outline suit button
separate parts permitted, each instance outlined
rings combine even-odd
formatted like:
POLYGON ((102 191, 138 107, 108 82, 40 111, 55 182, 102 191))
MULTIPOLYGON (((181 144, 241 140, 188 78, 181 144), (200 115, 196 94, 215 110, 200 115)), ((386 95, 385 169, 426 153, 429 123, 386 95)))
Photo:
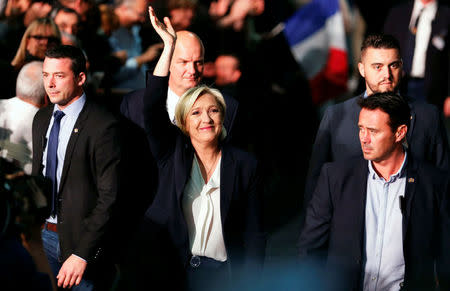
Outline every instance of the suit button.
POLYGON ((399 286, 402 288, 404 287, 404 282, 400 282, 399 286))

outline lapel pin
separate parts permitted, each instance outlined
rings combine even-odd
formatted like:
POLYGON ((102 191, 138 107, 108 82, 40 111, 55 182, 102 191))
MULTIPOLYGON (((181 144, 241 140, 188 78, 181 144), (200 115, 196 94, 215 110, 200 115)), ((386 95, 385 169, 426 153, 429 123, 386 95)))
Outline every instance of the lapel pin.
POLYGON ((78 131, 78 128, 74 128, 74 132, 77 133, 78 133, 79 129, 78 131))
POLYGON ((408 181, 410 183, 414 183, 415 179, 414 181, 414 178, 409 178, 408 181))

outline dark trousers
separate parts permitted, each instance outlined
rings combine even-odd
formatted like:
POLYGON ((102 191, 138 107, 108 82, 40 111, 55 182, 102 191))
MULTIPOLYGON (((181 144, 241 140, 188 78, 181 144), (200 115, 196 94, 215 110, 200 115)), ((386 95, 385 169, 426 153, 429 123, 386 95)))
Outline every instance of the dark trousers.
POLYGON ((197 266, 193 266, 194 264, 189 264, 186 271, 187 286, 189 291, 217 290, 223 291, 228 290, 232 290, 231 285, 232 280, 231 275, 230 266, 228 262, 220 262, 210 258, 206 257, 195 257, 195 260, 201 263, 197 266))

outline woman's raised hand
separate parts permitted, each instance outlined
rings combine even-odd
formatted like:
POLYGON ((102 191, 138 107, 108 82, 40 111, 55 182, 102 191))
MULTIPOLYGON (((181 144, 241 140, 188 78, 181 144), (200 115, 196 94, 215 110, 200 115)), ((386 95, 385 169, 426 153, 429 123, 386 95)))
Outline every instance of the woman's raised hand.
POLYGON ((156 16, 155 13, 154 9, 150 6, 149 7, 149 17, 153 27, 158 34, 161 38, 165 45, 166 46, 174 46, 176 39, 176 33, 174 29, 171 24, 170 20, 168 17, 164 17, 163 22, 164 20, 164 23, 160 22, 156 16))

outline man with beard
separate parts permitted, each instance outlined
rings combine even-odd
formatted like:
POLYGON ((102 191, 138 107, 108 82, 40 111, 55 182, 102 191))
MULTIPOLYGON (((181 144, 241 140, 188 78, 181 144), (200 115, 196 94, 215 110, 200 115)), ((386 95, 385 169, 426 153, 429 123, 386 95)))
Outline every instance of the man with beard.
MULTIPOLYGON (((362 153, 358 137, 358 117, 360 109, 357 103, 358 97, 364 97, 383 92, 398 92, 402 71, 402 62, 399 43, 393 36, 382 34, 375 34, 367 37, 362 44, 361 53, 361 58, 358 68, 361 75, 365 80, 366 91, 361 95, 330 107, 326 111, 319 127, 313 147, 305 190, 303 207, 307 207, 315 188, 322 167, 325 163, 348 159, 355 156, 361 156, 362 153)), ((447 170, 449 163, 447 134, 439 111, 436 106, 408 99, 411 114, 410 119, 410 126, 405 140, 411 153, 417 160, 426 161, 441 169, 447 170)))

